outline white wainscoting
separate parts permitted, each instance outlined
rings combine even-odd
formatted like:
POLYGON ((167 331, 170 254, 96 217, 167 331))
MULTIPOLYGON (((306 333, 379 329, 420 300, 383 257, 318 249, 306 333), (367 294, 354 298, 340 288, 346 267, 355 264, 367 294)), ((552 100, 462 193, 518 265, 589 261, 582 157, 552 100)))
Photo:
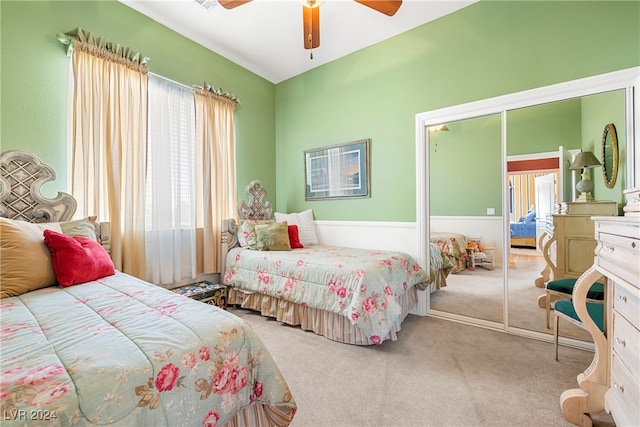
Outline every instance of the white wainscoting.
POLYGON ((315 224, 319 242, 326 245, 396 251, 405 252, 417 259, 418 245, 415 222, 353 221, 339 221, 317 220, 315 224))

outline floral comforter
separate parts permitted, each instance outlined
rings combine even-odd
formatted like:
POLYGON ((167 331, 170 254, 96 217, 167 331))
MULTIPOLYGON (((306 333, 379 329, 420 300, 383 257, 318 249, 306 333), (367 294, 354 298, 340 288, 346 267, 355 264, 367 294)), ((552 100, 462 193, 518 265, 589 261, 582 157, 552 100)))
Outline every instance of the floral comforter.
POLYGON ((379 343, 387 336, 395 320, 400 316, 401 310, 398 297, 414 286, 425 289, 430 279, 426 272, 407 254, 400 252, 391 252, 319 245, 311 245, 304 248, 290 251, 259 251, 242 248, 234 248, 228 252, 224 284, 245 290, 257 292, 307 306, 343 315, 363 331, 372 342, 379 343))
POLYGON ((453 266, 449 258, 445 256, 442 250, 440 245, 436 243, 430 242, 430 261, 431 269, 436 270, 450 270, 453 266))
POLYGON ((127 426, 143 426, 222 425, 242 408, 254 404, 264 404, 268 410, 284 416, 288 423, 295 413, 296 404, 282 375, 263 343, 241 319, 219 308, 192 300, 121 273, 112 276, 68 288, 52 287, 0 300, 1 327, 0 404, 2 412, 1 425, 70 425, 109 424, 127 426))
POLYGON ((436 244, 441 248, 442 252, 450 261, 453 266, 451 272, 454 273, 464 270, 466 266, 467 254, 467 240, 465 236, 459 233, 443 232, 431 232, 430 242, 436 244))

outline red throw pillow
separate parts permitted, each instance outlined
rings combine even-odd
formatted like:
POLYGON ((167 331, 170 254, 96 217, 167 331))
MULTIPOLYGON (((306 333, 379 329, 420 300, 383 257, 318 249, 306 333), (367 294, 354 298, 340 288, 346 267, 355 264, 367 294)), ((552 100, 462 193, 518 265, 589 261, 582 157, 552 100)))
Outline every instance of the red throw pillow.
POLYGON ((44 230, 44 240, 51 253, 53 270, 60 286, 69 286, 94 280, 115 274, 114 265, 105 249, 97 242, 89 238, 78 236, 69 236, 50 230, 44 230))
POLYGON ((298 234, 299 234, 297 225, 288 225, 288 232, 291 249, 299 248, 303 248, 304 247, 300 242, 298 234))

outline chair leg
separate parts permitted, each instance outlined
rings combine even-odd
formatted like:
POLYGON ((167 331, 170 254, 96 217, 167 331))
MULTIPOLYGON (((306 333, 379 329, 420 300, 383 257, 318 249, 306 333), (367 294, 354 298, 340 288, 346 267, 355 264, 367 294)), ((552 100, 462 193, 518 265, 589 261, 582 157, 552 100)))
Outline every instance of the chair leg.
POLYGON ((558 352, 559 330, 559 316, 555 315, 554 336, 555 359, 557 361, 559 360, 558 356, 558 352))
POLYGON ((550 303, 551 305, 550 299, 550 295, 549 291, 546 291, 546 326, 548 330, 550 327, 550 303))

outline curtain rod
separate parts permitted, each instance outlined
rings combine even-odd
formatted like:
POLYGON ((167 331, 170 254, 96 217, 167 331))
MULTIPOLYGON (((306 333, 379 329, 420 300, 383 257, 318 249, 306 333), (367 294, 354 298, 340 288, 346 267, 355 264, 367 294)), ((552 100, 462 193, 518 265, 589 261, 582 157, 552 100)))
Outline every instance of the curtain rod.
POLYGON ((153 75, 153 76, 166 81, 170 82, 174 84, 190 90, 195 91, 195 88, 179 82, 173 80, 155 73, 150 72, 147 74, 153 75))
POLYGON ((205 82, 204 86, 202 87, 194 85, 195 86, 189 86, 187 85, 149 71, 148 74, 176 85, 190 90, 195 93, 196 89, 202 89, 210 92, 216 95, 220 96, 236 103, 236 107, 240 105, 240 101, 236 95, 232 93, 225 91, 221 89, 215 88, 209 85, 205 82))

